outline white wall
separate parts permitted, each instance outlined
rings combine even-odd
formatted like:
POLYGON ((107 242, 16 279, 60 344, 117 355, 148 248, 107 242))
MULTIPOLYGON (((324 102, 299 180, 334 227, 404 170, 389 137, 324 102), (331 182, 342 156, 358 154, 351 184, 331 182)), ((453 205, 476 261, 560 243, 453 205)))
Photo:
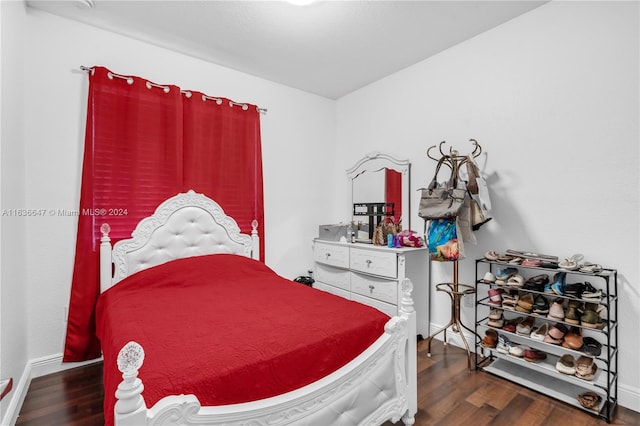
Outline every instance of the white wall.
MULTIPOLYGON (((22 3, 14 2, 0 2, 0 49, 2 53, 0 60, 0 141, 0 210, 23 207, 25 199, 25 156, 23 127, 23 101, 22 92, 24 85, 21 67, 15 65, 23 60, 20 38, 21 25, 24 21, 24 7, 22 3)), ((4 215, 0 217, 1 238, 0 277, 0 323, 3 327, 0 331, 0 379, 14 378, 14 390, 2 400, 0 407, 0 422, 6 412, 11 410, 10 405, 15 409, 16 403, 11 397, 16 394, 17 384, 21 379, 28 357, 28 328, 26 314, 27 300, 26 296, 25 221, 21 218, 4 215)))
MULTIPOLYGON (((137 75, 158 83, 169 83, 208 94, 256 104, 269 110, 261 119, 266 224, 260 224, 261 231, 266 228, 266 263, 288 279, 305 273, 311 265, 311 241, 321 220, 320 206, 331 204, 330 188, 322 177, 334 175, 335 103, 327 99, 224 68, 187 56, 28 8, 20 2, 10 2, 13 11, 3 15, 2 84, 3 93, 2 138, 2 208, 59 209, 78 209, 88 78, 79 66, 103 65, 118 73, 137 75), (9 33, 13 48, 5 50, 5 32, 9 33)), ((75 246, 76 218, 48 216, 31 218, 15 218, 9 228, 3 220, 2 237, 2 309, 3 379, 5 360, 13 375, 22 370, 26 360, 58 363, 63 349, 66 328, 64 307, 68 305, 75 246)))
MULTIPOLYGON (((426 157, 427 148, 444 140, 464 153, 471 151, 470 137, 479 140, 486 153, 478 159, 490 185, 495 219, 477 232, 478 245, 466 245, 467 259, 460 263, 460 282, 474 283, 475 260, 488 250, 525 249, 564 257, 583 252, 586 259, 619 270, 620 394, 621 404, 640 412, 640 371, 637 326, 640 321, 640 295, 638 289, 638 201, 639 31, 637 2, 552 2, 343 98, 337 101, 337 170, 346 169, 366 152, 379 149, 412 159, 412 188, 428 184, 436 165, 426 157)), ((449 318, 448 297, 432 290, 432 327, 444 326, 449 318)), ((450 281, 451 264, 436 264, 434 282, 450 281)), ((463 318, 470 326, 473 322, 473 308, 464 307, 463 318)), ((423 222, 413 210, 412 227, 422 232, 423 222)), ((419 194, 413 190, 412 206, 418 206, 419 194)), ((339 181, 335 190, 344 190, 339 181)))

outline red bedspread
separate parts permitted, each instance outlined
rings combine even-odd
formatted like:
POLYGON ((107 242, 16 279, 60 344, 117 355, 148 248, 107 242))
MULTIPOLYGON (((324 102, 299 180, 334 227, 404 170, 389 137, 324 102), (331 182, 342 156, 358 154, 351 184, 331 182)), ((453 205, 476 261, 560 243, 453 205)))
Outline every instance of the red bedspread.
POLYGON ((262 263, 242 256, 219 254, 177 260, 139 272, 125 279, 101 295, 96 308, 97 333, 101 341, 104 359, 105 415, 106 424, 113 424, 114 393, 122 378, 116 364, 117 354, 126 343, 134 339, 145 349, 145 360, 139 375, 145 386, 143 395, 149 408, 164 396, 175 394, 195 394, 203 405, 221 405, 258 400, 287 392, 316 381, 346 364, 374 342, 380 336, 389 317, 377 310, 282 278, 262 263))

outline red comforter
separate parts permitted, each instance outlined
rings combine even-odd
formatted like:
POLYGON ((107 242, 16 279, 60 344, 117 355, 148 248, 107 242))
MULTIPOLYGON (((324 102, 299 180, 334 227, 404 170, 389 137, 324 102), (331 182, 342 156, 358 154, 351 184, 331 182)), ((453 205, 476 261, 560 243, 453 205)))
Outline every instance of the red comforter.
POLYGON ((389 317, 377 310, 282 278, 262 263, 242 256, 220 254, 181 259, 141 271, 123 280, 100 296, 96 310, 97 332, 101 342, 104 359, 105 423, 113 425, 114 393, 122 378, 116 364, 117 354, 126 343, 134 339, 145 349, 145 360, 139 375, 145 386, 143 396, 149 408, 164 396, 175 394, 195 394, 203 405, 221 405, 258 400, 287 392, 316 381, 346 364, 374 342, 380 336, 389 317))

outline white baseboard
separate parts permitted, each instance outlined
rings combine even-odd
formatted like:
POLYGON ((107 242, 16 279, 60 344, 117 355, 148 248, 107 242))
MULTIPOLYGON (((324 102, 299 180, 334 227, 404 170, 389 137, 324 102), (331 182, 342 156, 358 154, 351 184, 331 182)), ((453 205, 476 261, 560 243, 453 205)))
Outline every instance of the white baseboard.
POLYGON ((26 396, 31 379, 31 364, 27 363, 21 377, 15 385, 12 391, 7 395, 12 397, 2 418, 2 426, 10 426, 15 425, 18 416, 23 403, 26 396))
MULTIPOLYGON (((618 383, 618 404, 621 406, 636 412, 640 412, 640 388, 638 388, 624 384, 618 383)), ((447 343, 463 349, 465 348, 459 333, 455 333, 451 329, 447 329, 447 343)), ((475 353, 475 343, 474 336, 465 330, 464 335, 465 338, 470 347, 472 353, 475 353)), ((441 325, 430 324, 430 330, 436 331, 441 329, 441 325)), ((439 333, 434 339, 442 341, 444 337, 443 333, 439 333)))
POLYGON ((87 365, 101 361, 101 359, 97 359, 83 362, 65 363, 62 362, 63 354, 57 354, 38 358, 28 361, 22 374, 20 379, 13 389, 9 394, 11 397, 8 407, 2 418, 1 426, 10 426, 15 425, 32 379, 46 375, 85 365, 87 365))

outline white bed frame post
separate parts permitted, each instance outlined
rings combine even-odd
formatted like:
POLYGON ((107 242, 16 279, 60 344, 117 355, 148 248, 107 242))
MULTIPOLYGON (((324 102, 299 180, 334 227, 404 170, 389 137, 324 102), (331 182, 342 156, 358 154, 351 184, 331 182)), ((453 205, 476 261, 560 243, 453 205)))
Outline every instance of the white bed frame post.
POLYGON ((111 241, 109 236, 110 226, 105 223, 101 227, 102 236, 100 242, 100 283, 100 289, 102 293, 112 285, 112 250, 111 241))
POLYGON ((258 227, 258 222, 255 218, 251 223, 252 229, 251 233, 252 245, 252 258, 260 261, 260 241, 257 229, 258 227))
POLYGON ((417 411, 417 343, 416 339, 417 333, 417 322, 412 295, 413 285, 409 278, 405 278, 401 284, 401 288, 403 295, 400 305, 400 316, 407 320, 407 338, 405 358, 407 363, 406 368, 408 408, 407 412, 402 418, 403 423, 408 426, 414 424, 417 411))
POLYGON ((135 342, 129 342, 121 349, 117 360, 119 369, 122 373, 123 381, 119 384, 115 394, 117 399, 114 410, 114 414, 118 421, 118 426, 141 426, 147 424, 147 408, 144 399, 141 394, 144 390, 144 386, 138 377, 138 370, 142 366, 144 358, 144 351, 142 347, 135 342))

